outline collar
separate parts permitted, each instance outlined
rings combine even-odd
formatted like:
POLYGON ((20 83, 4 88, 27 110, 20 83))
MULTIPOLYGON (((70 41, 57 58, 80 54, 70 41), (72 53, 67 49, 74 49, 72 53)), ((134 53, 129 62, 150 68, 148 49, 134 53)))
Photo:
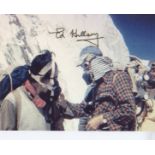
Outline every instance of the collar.
POLYGON ((33 102, 36 106, 36 107, 41 108, 45 107, 46 103, 44 100, 39 97, 35 89, 32 85, 28 79, 24 84, 25 90, 27 91, 33 102))
POLYGON ((116 72, 113 70, 109 70, 111 71, 106 72, 104 76, 103 75, 102 79, 107 85, 108 81, 110 81, 110 78, 113 77, 116 72))

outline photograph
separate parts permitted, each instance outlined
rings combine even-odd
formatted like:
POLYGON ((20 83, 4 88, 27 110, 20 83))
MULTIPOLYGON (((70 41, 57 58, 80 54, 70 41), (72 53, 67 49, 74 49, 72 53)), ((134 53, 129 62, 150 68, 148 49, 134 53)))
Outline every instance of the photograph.
POLYGON ((155 131, 155 43, 155 15, 153 14, 1 14, 0 17, 0 131, 83 131, 87 132, 94 131, 98 131, 99 133, 113 131, 136 131, 151 132, 155 131))

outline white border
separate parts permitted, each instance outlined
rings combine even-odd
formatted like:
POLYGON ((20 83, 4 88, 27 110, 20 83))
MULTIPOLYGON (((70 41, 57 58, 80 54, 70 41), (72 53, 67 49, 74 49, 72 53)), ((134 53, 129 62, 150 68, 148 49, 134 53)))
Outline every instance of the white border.
POLYGON ((60 155, 133 155, 137 154, 140 155, 153 154, 154 152, 154 143, 149 141, 146 146, 146 141, 89 141, 91 140, 83 141, 56 141, 58 140, 52 141, 29 141, 31 140, 25 141, 19 141, 15 140, 17 141, 0 141, 1 150, 1 154, 10 155, 38 155, 55 155, 53 154, 60 155))
MULTIPOLYGON (((107 154, 118 155, 116 154, 122 155, 127 154, 132 155, 139 154, 137 155, 150 154, 154 154, 154 142, 140 141, 90 141, 92 137, 97 137, 93 139, 135 139, 154 139, 155 135, 154 133, 136 133, 138 132, 130 133, 125 132, 121 133, 110 133, 112 132, 106 134, 102 133, 98 134, 87 133, 83 134, 74 132, 74 133, 49 133, 45 134, 41 132, 4 132, 0 132, 0 138, 2 141, 0 141, 0 153, 6 155, 30 154, 39 155, 50 155, 55 154, 57 155, 62 154, 72 155, 76 154, 81 155, 81 154, 90 155, 102 155, 107 154), (83 139, 85 138, 90 140, 88 141, 82 140, 75 141, 71 140, 72 139, 83 139), (53 141, 46 140, 49 139, 53 139, 64 139, 66 140, 60 141, 55 140, 53 141), (4 141, 6 139, 17 139, 19 140, 4 141), (36 141, 32 140, 25 140, 28 139, 36 139, 36 141), (39 141, 38 139, 46 139, 39 141), (24 141, 20 139, 25 139, 24 141)), ((0 0, 0 14, 8 14, 12 13, 21 14, 73 14, 77 13, 80 14, 116 14, 120 13, 125 14, 129 13, 134 14, 138 13, 149 14, 155 13, 154 4, 154 0, 105 0, 54 0, 56 1, 50 0, 0 0)))
POLYGON ((133 14, 140 13, 155 13, 154 4, 154 0, 0 0, 0 13, 3 14, 7 14, 14 13, 19 14, 17 13, 24 14, 73 14, 110 14, 129 13, 133 14))
POLYGON ((155 133, 149 132, 122 132, 96 132, 98 131, 93 132, 89 132, 73 131, 1 131, 0 134, 0 140, 151 140, 155 139, 155 133))

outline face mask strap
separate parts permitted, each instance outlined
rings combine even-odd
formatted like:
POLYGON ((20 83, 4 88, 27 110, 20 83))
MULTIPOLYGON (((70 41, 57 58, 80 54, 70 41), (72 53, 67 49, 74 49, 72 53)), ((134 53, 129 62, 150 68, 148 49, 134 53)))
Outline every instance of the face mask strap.
POLYGON ((53 65, 50 63, 48 63, 41 71, 38 75, 35 75, 31 73, 31 77, 43 87, 45 88, 45 87, 49 89, 50 91, 52 88, 52 86, 56 83, 54 82, 58 75, 58 71, 56 63, 54 61, 53 65), (46 74, 45 70, 46 71, 48 72, 50 70, 51 69, 52 70, 52 72, 51 74, 54 76, 51 76, 49 80, 50 80, 49 84, 44 84, 46 83, 41 82, 41 78, 45 77, 44 76, 43 72, 44 73, 46 74), (49 64, 50 64, 50 67, 49 69, 49 64), (54 68, 52 69, 51 68, 51 67, 54 68))

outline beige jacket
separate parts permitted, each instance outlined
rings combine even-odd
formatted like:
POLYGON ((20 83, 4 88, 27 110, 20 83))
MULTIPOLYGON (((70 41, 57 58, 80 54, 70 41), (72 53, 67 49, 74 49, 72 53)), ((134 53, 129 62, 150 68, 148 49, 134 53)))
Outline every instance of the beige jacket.
POLYGON ((23 87, 20 87, 13 92, 8 95, 7 96, 3 101, 1 105, 0 112, 0 130, 50 130, 49 126, 46 122, 44 117, 41 112, 34 104, 25 92, 23 87))

